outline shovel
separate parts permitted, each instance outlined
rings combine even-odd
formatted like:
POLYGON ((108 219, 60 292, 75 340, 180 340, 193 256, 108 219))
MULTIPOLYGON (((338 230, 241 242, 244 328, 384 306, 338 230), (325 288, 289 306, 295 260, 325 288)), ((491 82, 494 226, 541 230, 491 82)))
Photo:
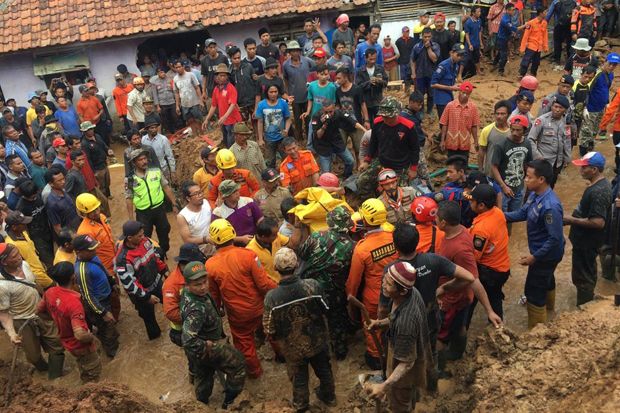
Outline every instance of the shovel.
MULTIPOLYGON (((369 331, 373 342, 380 354, 380 359, 382 374, 385 379, 386 376, 386 357, 384 349, 382 344, 376 331, 369 331)), ((351 304, 359 309, 364 323, 366 325, 370 324, 370 318, 369 313, 365 305, 353 296, 349 296, 349 301, 351 304)))
MULTIPOLYGON (((383 382, 384 378, 377 374, 363 373, 358 375, 358 380, 363 390, 365 387, 366 383, 373 384, 378 384, 383 382)), ((382 399, 375 399, 375 413, 382 413, 382 399)))
MULTIPOLYGON (((4 407, 8 407, 10 403, 13 382, 14 380, 14 372, 16 364, 17 357, 20 346, 15 344, 13 351, 11 365, 7 384, 4 397, 5 399, 4 407)), ((18 329, 17 335, 20 336, 25 327, 34 319, 30 318, 18 329)))

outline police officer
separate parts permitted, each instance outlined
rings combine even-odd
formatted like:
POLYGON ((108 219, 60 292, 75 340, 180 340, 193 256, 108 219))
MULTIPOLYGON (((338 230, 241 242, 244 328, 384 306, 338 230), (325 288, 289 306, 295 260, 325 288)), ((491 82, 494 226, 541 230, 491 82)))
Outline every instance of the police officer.
POLYGON ((540 109, 538 113, 538 117, 551 111, 552 106, 559 96, 564 96, 569 100, 570 106, 566 109, 565 116, 565 123, 571 127, 571 137, 573 147, 576 143, 577 129, 573 116, 574 106, 573 102, 574 94, 572 88, 575 82, 573 76, 564 74, 561 78, 556 91, 548 95, 542 100, 540 109))
POLYGON ((274 267, 282 277, 277 288, 268 292, 264 302, 263 325, 265 333, 275 340, 282 352, 287 364, 287 369, 293 385, 293 408, 298 412, 308 411, 309 405, 309 386, 308 364, 310 364, 319 380, 320 384, 316 392, 319 399, 329 406, 335 406, 336 402, 334 377, 332 372, 328 347, 328 334, 324 316, 328 309, 318 282, 313 279, 301 280, 295 273, 298 261, 295 252, 289 248, 283 247, 274 255, 274 267))
POLYGON ((386 97, 381 102, 378 112, 379 117, 375 120, 369 142, 367 155, 360 163, 359 167, 360 173, 358 180, 358 191, 362 199, 374 197, 377 184, 377 177, 379 170, 383 167, 393 169, 399 178, 400 184, 405 185, 417 176, 417 168, 419 161, 420 148, 414 123, 400 115, 402 108, 400 101, 392 97, 386 97))
POLYGON ((566 125, 565 114, 570 105, 570 103, 567 97, 561 95, 556 97, 555 101, 551 107, 551 112, 545 114, 537 118, 532 126, 528 135, 531 145, 533 158, 545 160, 552 165, 553 172, 552 177, 547 183, 553 188, 562 169, 567 166, 571 159, 571 139, 572 133, 570 125, 566 125))
POLYGON ((131 152, 130 161, 134 166, 134 173, 126 179, 126 203, 129 219, 134 219, 134 207, 136 220, 144 224, 144 234, 150 238, 155 225, 160 246, 165 255, 169 249, 169 233, 171 228, 166 215, 164 204, 165 196, 174 205, 173 212, 178 215, 177 202, 167 180, 163 175, 161 169, 148 167, 148 150, 138 149, 131 152))
POLYGON ((531 191, 527 200, 520 210, 512 212, 504 212, 507 222, 527 221, 527 233, 529 250, 530 254, 520 257, 519 264, 529 267, 525 284, 525 294, 527 301, 528 327, 532 328, 538 323, 545 323, 547 319, 546 310, 554 311, 555 301, 555 284, 554 271, 563 256, 565 243, 563 232, 563 209, 559 199, 550 186, 550 182, 554 177, 554 168, 546 160, 538 159, 529 163, 527 167, 525 182, 527 189, 531 191))
POLYGON ((412 217, 410 211, 410 207, 413 199, 421 194, 412 187, 408 186, 398 187, 398 177, 393 169, 385 168, 379 172, 378 179, 379 186, 382 190, 379 198, 383 203, 387 211, 387 221, 394 225, 398 222, 412 222, 412 217))
POLYGON ((438 118, 440 118, 446 105, 453 100, 453 96, 452 92, 458 90, 458 86, 455 85, 456 81, 462 81, 461 77, 464 66, 460 63, 466 54, 466 47, 461 43, 457 43, 452 46, 449 58, 439 63, 432 76, 431 81, 431 87, 433 90, 433 100, 436 106, 438 118))
POLYGON ((327 313, 327 321, 334 354, 337 360, 343 360, 348 353, 347 336, 349 329, 349 323, 346 311, 346 302, 345 285, 350 268, 355 243, 349 234, 353 226, 350 213, 344 206, 338 206, 327 214, 327 223, 329 228, 327 231, 313 232, 302 245, 298 252, 301 262, 299 270, 300 277, 305 279, 309 278, 317 280, 322 288, 329 309, 327 313))
POLYGON ((194 389, 197 400, 207 404, 213 389, 215 371, 222 372, 225 376, 224 384, 225 394, 222 408, 226 409, 241 391, 246 377, 244 356, 229 343, 223 331, 222 319, 209 292, 209 284, 204 264, 198 261, 188 262, 183 271, 183 276, 185 280, 185 287, 182 292, 180 305, 183 322, 182 331, 183 348, 194 373, 194 389))

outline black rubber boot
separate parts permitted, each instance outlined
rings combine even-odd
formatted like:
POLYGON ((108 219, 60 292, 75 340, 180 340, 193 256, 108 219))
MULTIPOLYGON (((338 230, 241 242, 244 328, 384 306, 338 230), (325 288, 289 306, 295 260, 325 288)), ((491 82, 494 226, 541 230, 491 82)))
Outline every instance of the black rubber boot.
POLYGON ((461 359, 463 355, 466 348, 467 342, 467 336, 459 336, 450 342, 449 350, 446 353, 446 359, 452 361, 461 359))
POLYGON ((63 374, 63 369, 65 356, 63 352, 59 354, 50 354, 48 358, 49 369, 48 370, 48 379, 52 380, 61 377, 63 374))
POLYGON ((379 358, 371 356, 367 351, 365 354, 365 360, 366 364, 370 369, 375 370, 381 370, 381 363, 379 358))
POLYGON ((438 378, 441 379, 447 379, 452 377, 451 373, 445 370, 447 362, 447 351, 445 350, 440 350, 442 351, 438 351, 437 358, 438 356, 438 378))
POLYGON ((226 410, 234 401, 235 399, 241 392, 240 390, 227 390, 224 392, 225 396, 224 400, 222 404, 222 409, 226 410))
POLYGON ((48 369, 49 367, 47 362, 42 358, 41 358, 36 362, 35 361, 34 365, 37 371, 43 372, 44 371, 48 371, 48 369))

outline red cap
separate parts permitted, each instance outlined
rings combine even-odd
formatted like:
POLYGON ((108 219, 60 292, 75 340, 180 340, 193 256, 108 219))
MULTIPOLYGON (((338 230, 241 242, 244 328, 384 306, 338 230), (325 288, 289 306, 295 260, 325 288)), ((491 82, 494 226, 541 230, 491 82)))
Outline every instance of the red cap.
POLYGON ((327 54, 323 48, 318 48, 320 49, 315 50, 313 54, 313 57, 322 58, 326 57, 327 54))
POLYGON ((475 87, 473 84, 468 81, 466 81, 459 85, 459 90, 467 93, 471 93, 475 87))
POLYGON ((52 145, 55 149, 57 147, 66 145, 66 143, 64 139, 62 138, 57 138, 53 141, 52 145))
POLYGON ((518 114, 513 116, 509 119, 510 126, 511 125, 517 124, 523 126, 524 128, 528 128, 529 126, 529 121, 527 117, 523 115, 518 114))
POLYGON ((441 18, 445 20, 446 16, 443 12, 437 12, 434 17, 435 22, 438 18, 441 18))
POLYGON ((86 86, 87 89, 94 88, 96 87, 94 82, 88 82, 87 81, 86 86))

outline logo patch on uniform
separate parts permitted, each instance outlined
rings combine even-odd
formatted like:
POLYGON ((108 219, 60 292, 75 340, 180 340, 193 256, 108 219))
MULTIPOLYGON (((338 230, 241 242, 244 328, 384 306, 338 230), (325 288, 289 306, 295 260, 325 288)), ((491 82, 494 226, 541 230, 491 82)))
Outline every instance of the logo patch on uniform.
POLYGON ((478 251, 483 251, 485 243, 486 243, 486 238, 476 235, 474 238, 473 242, 474 248, 478 251))
POLYGON ((549 225, 553 224, 553 217, 551 213, 549 213, 544 215, 544 219, 546 224, 549 225))
POLYGON ((536 119, 534 125, 537 126, 541 125, 542 121, 540 119, 536 119))
POLYGON ((396 253, 395 247, 393 243, 392 243, 385 245, 371 251, 371 257, 374 263, 375 262, 379 261, 382 259, 390 256, 396 253))
POLYGON ((400 139, 402 140, 404 136, 404 132, 398 132, 399 139, 400 139))

